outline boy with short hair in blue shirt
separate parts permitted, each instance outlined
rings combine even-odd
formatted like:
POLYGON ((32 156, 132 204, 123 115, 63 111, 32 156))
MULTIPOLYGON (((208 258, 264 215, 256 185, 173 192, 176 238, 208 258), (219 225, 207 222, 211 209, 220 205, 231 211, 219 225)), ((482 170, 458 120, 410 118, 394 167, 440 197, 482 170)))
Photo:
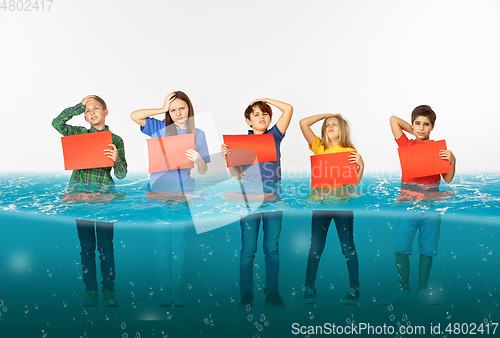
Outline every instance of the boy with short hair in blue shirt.
MULTIPOLYGON (((100 255, 103 299, 106 306, 113 307, 119 306, 114 294, 115 265, 114 258, 113 233, 114 223, 83 220, 76 219, 78 236, 80 241, 83 278, 87 293, 82 305, 86 307, 93 307, 98 305, 95 253, 96 245, 100 255)), ((106 104, 99 96, 89 95, 74 107, 67 108, 53 120, 52 125, 58 132, 65 136, 105 131, 109 131, 109 127, 105 125, 105 119, 108 113, 106 104), (85 120, 91 125, 90 129, 68 125, 67 123, 71 118, 84 113, 85 120)), ((111 167, 73 170, 68 189, 72 193, 82 192, 87 193, 111 193, 114 189, 114 182, 111 176, 111 167)), ((123 140, 117 134, 112 134, 112 140, 111 149, 103 149, 104 155, 114 161, 114 174, 119 179, 123 179, 127 173, 127 165, 123 140)))
MULTIPOLYGON (((279 271, 279 240, 282 223, 282 211, 277 212, 261 213, 248 215, 240 220, 240 224, 242 232, 242 247, 240 255, 240 289, 241 297, 238 307, 244 309, 252 306, 254 298, 253 289, 254 285, 253 278, 253 270, 255 254, 257 250, 257 243, 260 224, 262 218, 264 236, 263 245, 265 257, 266 273, 266 284, 264 290, 266 296, 265 305, 270 307, 281 308, 286 307, 279 293, 278 281, 279 271)), ((248 135, 271 134, 274 138, 277 156, 277 161, 266 162, 255 165, 236 166, 228 168, 235 179, 251 183, 259 183, 263 185, 278 186, 281 181, 281 158, 280 148, 281 142, 290 123, 293 113, 293 107, 287 103, 265 98, 254 100, 245 111, 246 122, 252 129, 248 131, 248 135), (281 110, 282 114, 275 125, 270 129, 268 129, 272 119, 272 109, 268 104, 272 105, 281 110)), ((230 156, 231 152, 227 145, 223 144, 220 151, 226 156, 230 156)))

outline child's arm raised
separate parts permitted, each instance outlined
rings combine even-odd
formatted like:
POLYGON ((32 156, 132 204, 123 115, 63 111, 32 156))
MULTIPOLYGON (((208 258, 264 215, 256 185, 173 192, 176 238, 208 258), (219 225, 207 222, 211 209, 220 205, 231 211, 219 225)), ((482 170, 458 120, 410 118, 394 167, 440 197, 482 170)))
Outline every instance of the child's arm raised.
POLYGON ((162 114, 168 112, 170 103, 174 100, 173 99, 175 92, 174 92, 172 93, 171 93, 165 98, 163 107, 162 108, 152 109, 143 109, 132 112, 131 115, 132 120, 138 124, 143 127, 145 127, 146 123, 146 118, 150 117, 151 116, 162 114))
POLYGON ((64 136, 79 134, 87 132, 87 130, 83 127, 71 126, 66 123, 73 117, 81 114, 85 112, 85 106, 88 101, 92 100, 96 96, 90 95, 84 98, 80 103, 73 107, 67 108, 62 112, 52 121, 52 125, 58 132, 64 136))
POLYGON ((414 135, 413 130, 411 125, 405 121, 395 116, 391 116, 390 121, 391 128, 393 135, 396 140, 400 138, 403 132, 404 131, 405 131, 413 135, 414 135))
POLYGON ((302 133, 309 145, 310 146, 312 146, 315 136, 316 136, 312 130, 311 127, 313 124, 328 117, 332 115, 333 114, 325 113, 324 114, 320 114, 311 116, 303 119, 299 121, 299 123, 302 133))
POLYGON ((266 98, 259 99, 255 100, 250 104, 259 101, 272 105, 276 107, 282 111, 281 115, 276 123, 277 126, 283 135, 288 128, 293 114, 293 108, 290 104, 276 100, 266 98))
MULTIPOLYGON (((240 180, 244 172, 243 166, 235 166, 231 167, 228 167, 229 170, 232 175, 235 179, 240 180)), ((231 154, 230 150, 226 144, 222 144, 221 146, 221 150, 220 150, 223 156, 225 157, 231 154)))
POLYGON ((451 166, 451 170, 453 170, 449 173, 443 174, 442 175, 443 180, 447 183, 451 183, 453 179, 455 174, 456 164, 456 159, 454 155, 451 151, 452 150, 440 150, 440 155, 441 159, 448 160, 449 160, 451 166))

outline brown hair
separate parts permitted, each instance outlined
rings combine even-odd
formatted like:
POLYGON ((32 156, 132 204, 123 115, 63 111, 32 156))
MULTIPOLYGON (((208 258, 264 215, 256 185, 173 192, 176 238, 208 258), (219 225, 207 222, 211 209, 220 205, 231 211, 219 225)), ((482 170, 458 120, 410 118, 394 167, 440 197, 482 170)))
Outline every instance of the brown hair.
POLYGON ((272 120, 272 111, 271 107, 267 104, 261 101, 257 101, 252 104, 249 105, 246 109, 244 113, 244 115, 246 119, 250 119, 250 116, 253 112, 254 107, 259 107, 262 112, 267 112, 272 120))
POLYGON ((431 126, 434 127, 436 116, 435 112, 432 110, 430 106, 426 105, 420 105, 415 108, 412 112, 411 116, 411 120, 412 124, 417 117, 422 116, 428 118, 431 123, 431 126))
POLYGON ((327 134, 326 128, 327 120, 331 118, 337 118, 339 125, 340 133, 339 137, 340 145, 345 148, 348 147, 356 149, 353 143, 350 138, 350 130, 349 123, 339 114, 334 114, 324 119, 321 130, 321 142, 325 148, 332 145, 331 144, 327 134))
POLYGON ((95 96, 94 94, 92 99, 96 100, 102 107, 104 111, 105 110, 107 109, 107 106, 104 100, 100 97, 96 95, 95 96))
MULTIPOLYGON (((196 143, 196 131, 194 119, 194 108, 188 96, 184 92, 180 91, 175 91, 171 101, 178 99, 185 102, 188 106, 188 118, 187 133, 195 133, 195 145, 196 143)), ((166 136, 177 135, 177 128, 174 122, 171 118, 169 111, 165 112, 166 136)))

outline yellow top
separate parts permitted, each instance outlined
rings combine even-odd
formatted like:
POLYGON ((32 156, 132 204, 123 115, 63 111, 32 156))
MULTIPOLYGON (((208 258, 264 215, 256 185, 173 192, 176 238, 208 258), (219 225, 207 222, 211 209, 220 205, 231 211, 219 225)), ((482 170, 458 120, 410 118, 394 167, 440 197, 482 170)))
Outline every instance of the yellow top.
POLYGON ((315 135, 313 143, 309 148, 309 149, 313 151, 315 155, 327 154, 343 152, 356 151, 356 150, 350 147, 343 147, 339 145, 335 146, 329 146, 325 149, 324 145, 322 143, 321 139, 317 136, 315 135))
MULTIPOLYGON (((335 146, 329 146, 325 149, 324 145, 322 143, 321 139, 317 136, 315 135, 313 143, 309 148, 309 149, 313 151, 315 155, 329 154, 334 153, 345 152, 356 151, 356 150, 350 147, 343 147, 339 145, 335 146)), ((339 185, 335 186, 322 188, 325 189, 335 189, 343 187, 343 185, 339 185)), ((316 189, 316 190, 320 191, 320 188, 316 189)), ((314 191, 310 193, 314 194, 314 191)))

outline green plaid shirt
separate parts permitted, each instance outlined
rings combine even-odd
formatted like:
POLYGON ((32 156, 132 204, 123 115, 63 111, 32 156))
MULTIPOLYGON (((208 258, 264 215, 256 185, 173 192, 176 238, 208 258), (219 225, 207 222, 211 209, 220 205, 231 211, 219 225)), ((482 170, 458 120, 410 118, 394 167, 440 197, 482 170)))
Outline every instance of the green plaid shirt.
MULTIPOLYGON (((71 192, 99 192, 108 193, 114 189, 115 184, 111 176, 111 167, 103 167, 99 168, 73 170, 68 189, 71 192)), ((108 125, 102 131, 92 127, 88 130, 84 127, 67 125, 67 122, 73 117, 84 113, 85 107, 82 103, 78 103, 76 106, 64 109, 52 122, 52 125, 58 132, 64 136, 104 131, 109 131, 108 125)), ((114 163, 114 175, 119 179, 123 179, 127 173, 127 165, 125 157, 124 143, 121 137, 112 133, 112 142, 117 148, 119 157, 114 163)))

